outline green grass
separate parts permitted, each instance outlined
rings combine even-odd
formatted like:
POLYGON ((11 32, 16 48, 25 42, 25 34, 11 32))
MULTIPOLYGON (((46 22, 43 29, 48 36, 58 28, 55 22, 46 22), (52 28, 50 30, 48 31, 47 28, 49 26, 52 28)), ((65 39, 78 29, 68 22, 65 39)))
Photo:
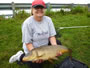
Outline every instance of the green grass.
MULTIPOLYGON (((25 17, 24 15, 21 19, 19 15, 19 19, 18 16, 14 18, 5 19, 1 18, 0 19, 0 68, 27 68, 27 66, 26 65, 20 66, 15 63, 11 64, 8 63, 8 61, 10 57, 11 56, 17 52, 17 51, 22 50, 22 43, 21 39, 22 39, 21 29, 21 25, 23 22, 28 16, 27 14, 25 17)), ((62 42, 63 46, 64 45, 71 49, 72 49, 73 52, 72 55, 75 59, 80 60, 80 61, 85 63, 86 64, 90 67, 90 28, 79 28, 75 29, 66 29, 60 30, 58 31, 58 35, 60 35, 62 36, 57 38, 62 42)), ((90 26, 90 18, 86 16, 88 15, 84 14, 71 14, 65 13, 67 14, 63 15, 58 12, 56 13, 50 15, 50 16, 52 19, 56 28, 67 26, 90 26)), ((60 61, 64 59, 65 56, 61 56, 59 57, 60 61)), ((46 68, 48 65, 49 64, 45 64, 46 68)))

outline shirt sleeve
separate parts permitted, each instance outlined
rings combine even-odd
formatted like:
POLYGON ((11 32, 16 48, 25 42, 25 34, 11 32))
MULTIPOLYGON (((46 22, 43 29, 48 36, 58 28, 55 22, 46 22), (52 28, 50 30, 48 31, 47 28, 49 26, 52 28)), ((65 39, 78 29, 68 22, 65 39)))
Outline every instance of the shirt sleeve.
POLYGON ((29 24, 27 23, 23 23, 22 28, 22 42, 25 43, 32 43, 32 30, 29 24))
POLYGON ((49 24, 49 37, 54 36, 56 35, 56 31, 53 23, 50 17, 49 24))

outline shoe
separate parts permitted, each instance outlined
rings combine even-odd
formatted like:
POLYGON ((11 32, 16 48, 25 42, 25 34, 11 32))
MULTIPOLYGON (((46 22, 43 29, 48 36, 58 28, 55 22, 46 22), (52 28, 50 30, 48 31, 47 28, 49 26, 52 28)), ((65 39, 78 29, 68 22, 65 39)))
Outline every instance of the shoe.
POLYGON ((9 63, 13 63, 14 62, 19 61, 20 57, 23 53, 23 51, 18 51, 15 55, 11 56, 9 60, 9 63))

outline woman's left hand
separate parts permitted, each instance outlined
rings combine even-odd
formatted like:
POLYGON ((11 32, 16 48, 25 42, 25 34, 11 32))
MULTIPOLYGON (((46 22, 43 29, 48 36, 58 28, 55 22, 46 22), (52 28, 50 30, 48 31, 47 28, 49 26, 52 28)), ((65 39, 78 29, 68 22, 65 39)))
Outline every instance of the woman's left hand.
POLYGON ((60 52, 58 52, 56 57, 61 56, 63 54, 60 52))

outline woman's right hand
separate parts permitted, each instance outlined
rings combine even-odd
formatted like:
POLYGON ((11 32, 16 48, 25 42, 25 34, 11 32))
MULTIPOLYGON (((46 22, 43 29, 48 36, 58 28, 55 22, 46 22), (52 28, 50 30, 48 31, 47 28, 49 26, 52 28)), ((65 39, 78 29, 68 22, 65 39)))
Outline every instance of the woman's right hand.
POLYGON ((32 43, 27 43, 26 46, 29 51, 30 51, 35 48, 33 47, 32 43))

